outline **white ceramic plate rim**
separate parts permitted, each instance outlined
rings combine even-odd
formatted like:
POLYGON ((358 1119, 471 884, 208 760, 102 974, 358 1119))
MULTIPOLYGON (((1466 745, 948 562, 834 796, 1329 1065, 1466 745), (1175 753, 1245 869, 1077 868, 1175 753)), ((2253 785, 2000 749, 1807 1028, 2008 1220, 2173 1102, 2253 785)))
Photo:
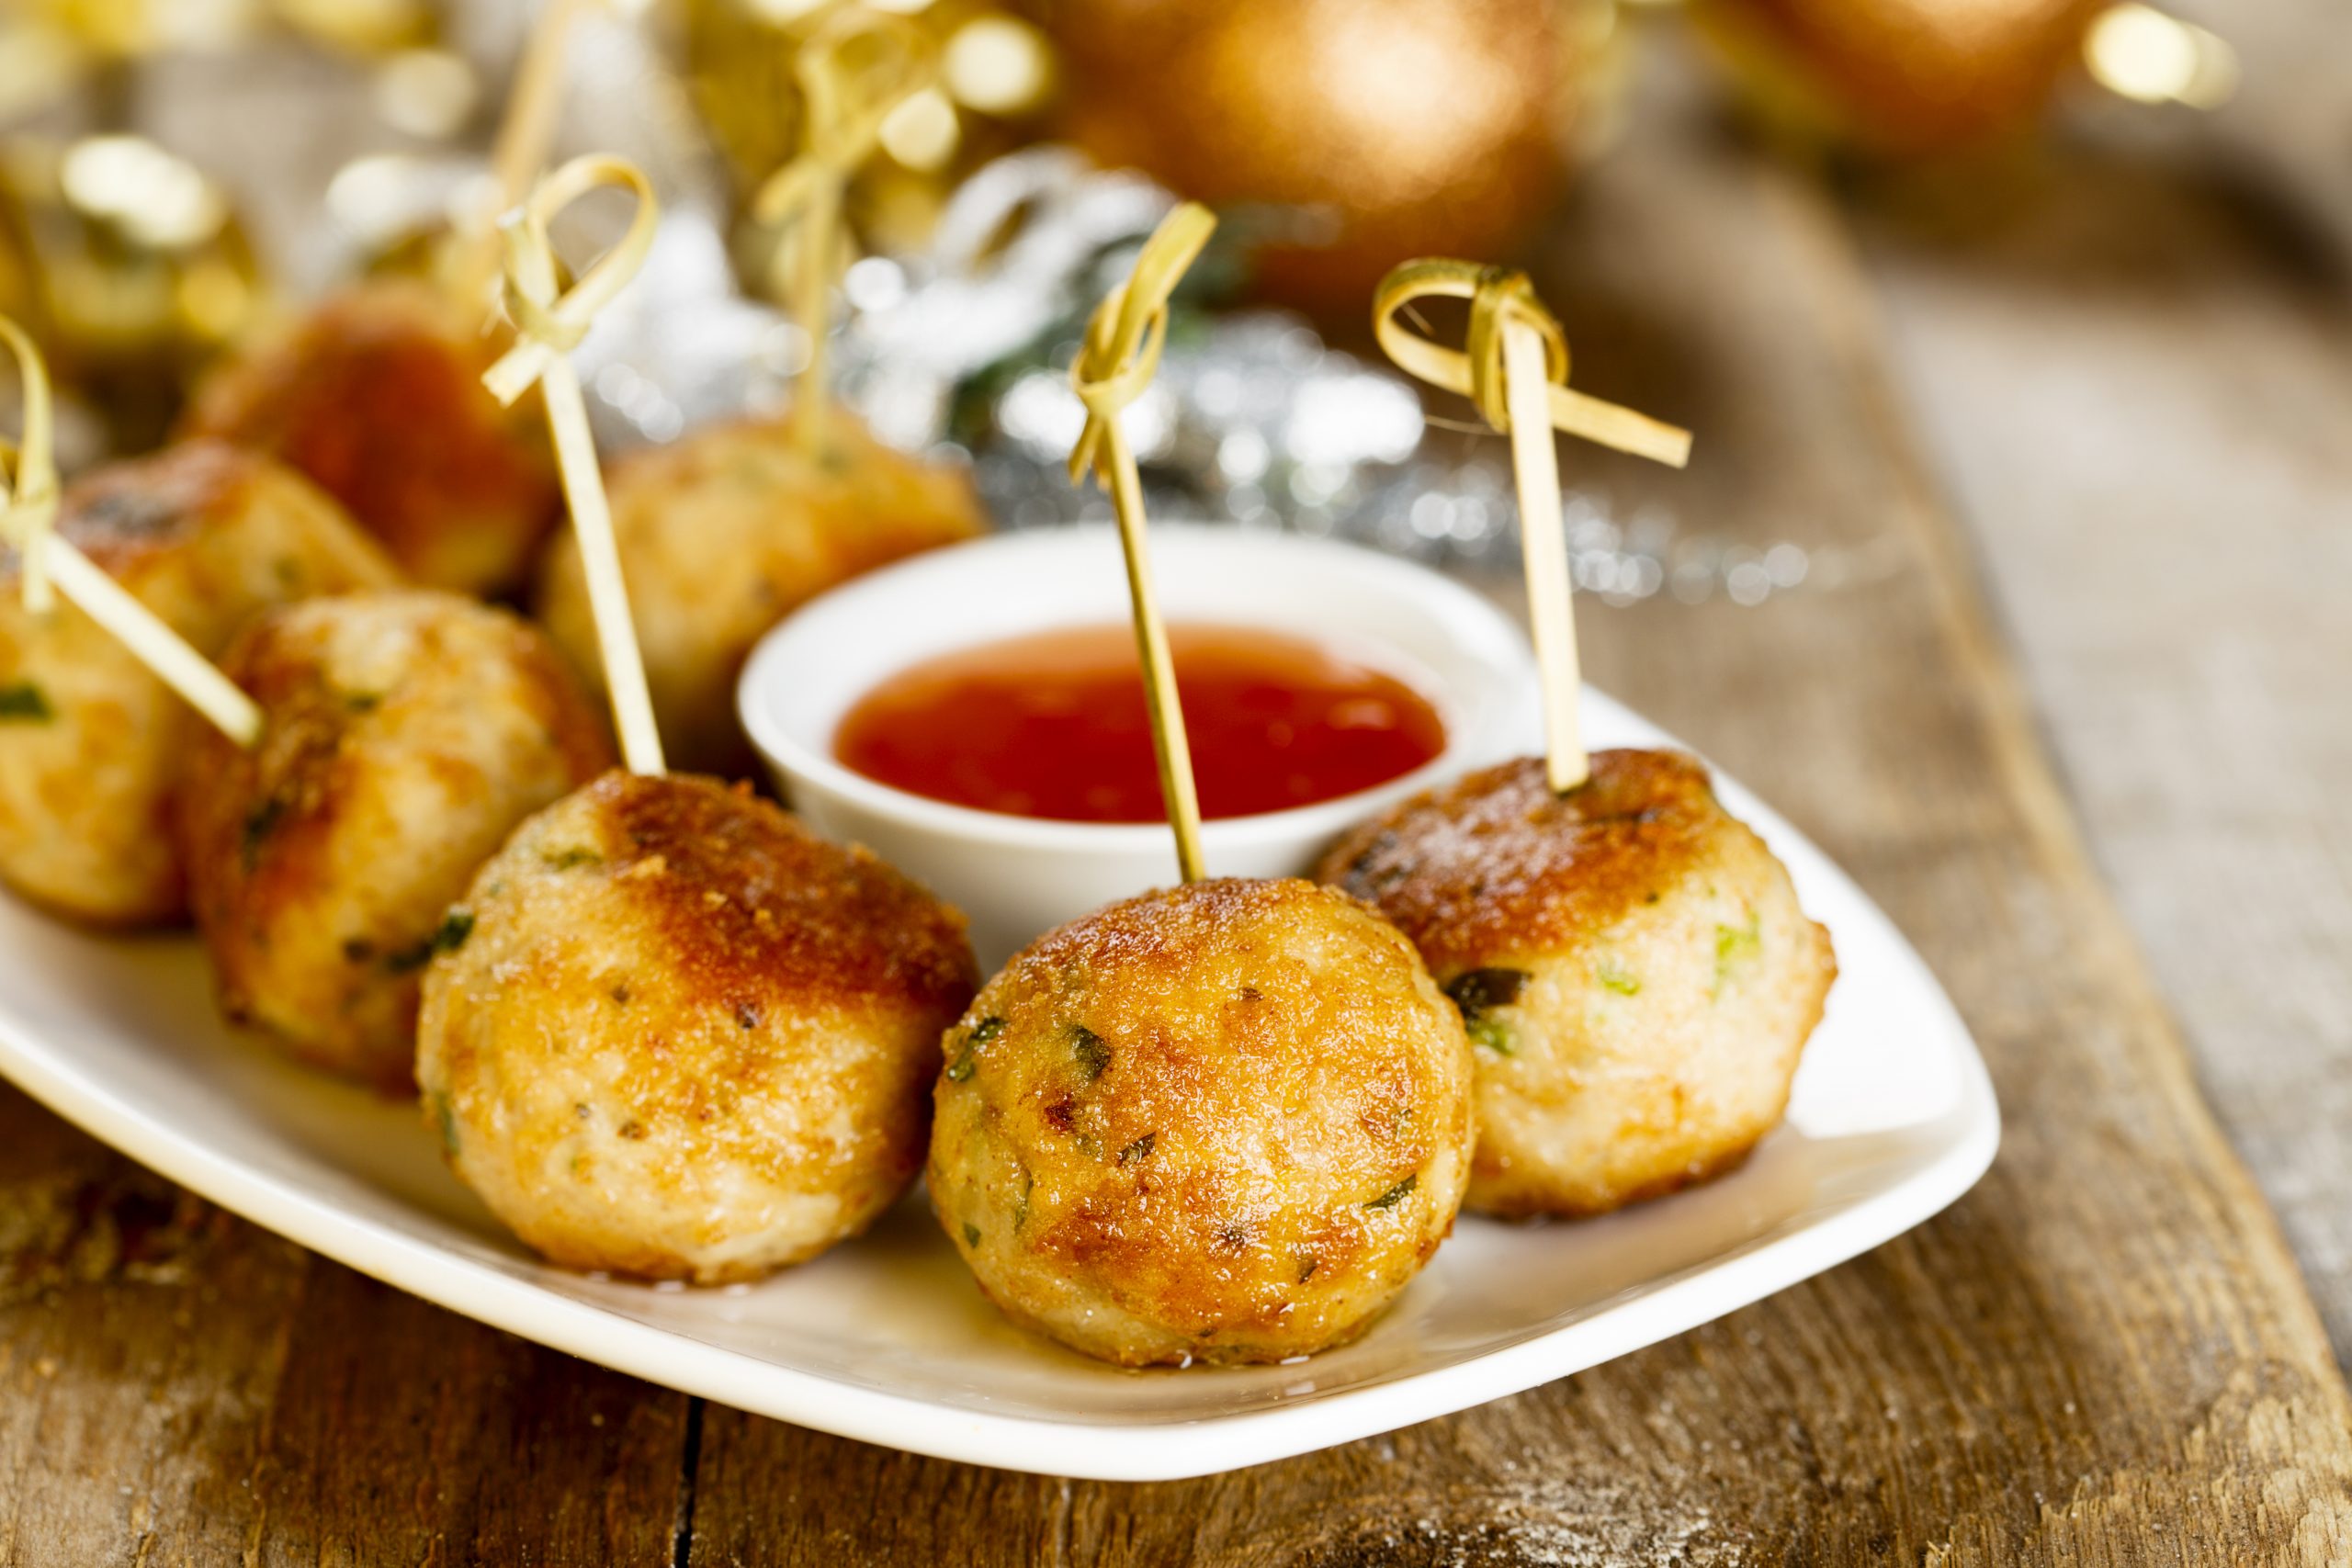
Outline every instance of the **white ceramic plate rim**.
MULTIPOLYGON (((346 1211, 140 1110, 0 1013, 0 1071, 57 1113, 163 1175, 256 1224, 395 1287, 484 1323, 624 1372, 726 1404, 856 1439, 985 1466, 1113 1481, 1170 1480, 1234 1470, 1375 1435, 1514 1393, 1653 1344, 1744 1306, 1880 1245, 1943 1209, 1968 1190, 1989 1166, 1999 1142, 1999 1117, 1990 1081, 1972 1039, 1922 962, 1871 902, 1826 856, 1735 782, 1717 773, 1725 803, 1768 839, 1806 885, 1838 884, 1862 916, 1885 925, 1891 955, 1949 1022, 1961 1081, 1954 1113, 1965 1132, 1928 1165, 1869 1197, 1686 1268, 1664 1282, 1640 1286, 1637 1312, 1602 1304, 1509 1344, 1427 1372, 1410 1373, 1302 1403, 1197 1420, 1117 1427, 953 1408, 783 1366, 568 1298, 384 1223, 346 1211)), ((1671 739, 1589 687, 1586 701, 1626 735, 1671 745, 1671 739)))

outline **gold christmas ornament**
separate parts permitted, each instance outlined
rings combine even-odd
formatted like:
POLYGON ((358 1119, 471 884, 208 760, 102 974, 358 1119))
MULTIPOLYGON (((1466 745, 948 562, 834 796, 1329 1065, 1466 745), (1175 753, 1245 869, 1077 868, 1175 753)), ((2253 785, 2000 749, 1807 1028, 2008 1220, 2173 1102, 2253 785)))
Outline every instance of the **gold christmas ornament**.
POLYGON ((194 164, 140 137, 99 134, 69 141, 24 136, 0 142, 0 309, 28 323, 47 354, 68 406, 102 412, 111 446, 138 450, 159 440, 196 368, 250 324, 265 294, 255 257, 222 188, 194 164))
POLYGON ((1932 153, 1998 139, 2028 129, 2063 80, 2086 69, 2103 85, 2132 98, 2211 107, 2227 97, 2236 80, 2234 56, 2217 37, 2139 5, 2111 6, 2104 0, 1691 0, 1691 13, 1761 109, 1776 121, 1803 132, 1896 155, 1932 153))
MULTIPOLYGON (((874 249, 908 249, 926 240, 948 196, 974 167, 1035 140, 1056 89, 1059 69, 1051 40, 1035 25, 986 0, 935 0, 861 6, 854 0, 685 0, 679 12, 682 55, 694 102, 734 178, 738 199, 746 205, 775 171, 798 153, 806 138, 804 96, 792 62, 812 36, 860 9, 898 17, 921 31, 940 64, 938 82, 899 107, 878 130, 879 155, 865 162, 849 186, 842 207, 851 225, 874 249)), ((747 221, 738 249, 745 276, 757 278, 768 269, 772 233, 747 221)))
POLYGON ((1592 110, 1612 30, 1611 7, 1586 0, 1030 0, 1031 12, 1065 53, 1062 130, 1106 166, 1135 166, 1185 196, 1223 207, 1263 203, 1292 210, 1297 240, 1254 253, 1263 291, 1354 320, 1368 291, 1395 264, 1424 251, 1507 252, 1550 207, 1563 185, 1573 130, 1592 110))

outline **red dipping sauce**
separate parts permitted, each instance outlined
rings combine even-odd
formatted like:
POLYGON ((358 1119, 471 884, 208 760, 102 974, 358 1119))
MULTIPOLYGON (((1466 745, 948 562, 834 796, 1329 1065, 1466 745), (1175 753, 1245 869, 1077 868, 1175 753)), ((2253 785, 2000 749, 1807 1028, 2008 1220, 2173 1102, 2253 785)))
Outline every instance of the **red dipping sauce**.
MULTIPOLYGON (((974 646, 920 663, 891 676, 858 701, 842 720, 832 741, 837 759, 862 775, 917 795, 980 810, 1060 820, 1131 824, 1164 820, 1139 660, 1127 625, 1062 628, 974 646)), ((1444 724, 1430 702, 1398 678, 1301 638, 1253 627, 1180 623, 1168 630, 1203 817, 1208 820, 1277 811, 1327 801, 1393 780, 1436 758, 1445 744, 1444 724)))

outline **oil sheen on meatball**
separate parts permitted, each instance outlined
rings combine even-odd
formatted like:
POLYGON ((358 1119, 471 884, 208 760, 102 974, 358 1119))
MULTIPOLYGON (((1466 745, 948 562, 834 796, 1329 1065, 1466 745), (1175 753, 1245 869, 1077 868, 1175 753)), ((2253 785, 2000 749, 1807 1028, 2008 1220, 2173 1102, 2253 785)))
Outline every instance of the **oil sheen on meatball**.
POLYGON ((989 1298, 1012 1318, 1088 1354, 1125 1365, 1272 1361, 1321 1349, 1356 1337, 1426 1263, 1450 1231, 1466 1183, 1473 1135, 1470 1054, 1459 1018, 1402 935, 1355 900, 1303 881, 1221 880, 1147 894, 1064 925, 1022 953, 987 986, 944 1043, 928 1179, 934 1210, 989 1298))
POLYGON ((421 583, 481 595, 520 587, 560 513, 560 492, 539 401, 535 395, 503 409, 479 380, 504 344, 438 291, 413 281, 380 280, 345 291, 249 356, 229 361, 209 375, 197 391, 186 426, 191 434, 221 437, 276 457, 334 495, 387 548, 409 577, 421 583))
POLYGON ((602 718, 543 634, 521 617, 449 593, 402 591, 313 600, 266 613, 230 647, 222 667, 264 709, 264 739, 250 751, 207 729, 199 732, 178 811, 193 908, 212 958, 222 1010, 317 1065, 403 1093, 413 1088, 420 975, 435 947, 455 938, 446 911, 518 823, 610 767, 614 755, 602 718))
POLYGON ((563 1266, 709 1283, 750 1279, 811 1257, 864 1229, 902 1193, 921 1163, 940 1032, 962 1012, 978 978, 961 916, 865 852, 821 841, 771 803, 704 778, 611 773, 529 819, 481 870, 425 978, 417 1079, 454 1169, 526 1243, 563 1266))
POLYGON ((1612 750, 1593 755, 1591 782, 1562 798, 1550 793, 1540 759, 1510 762, 1405 803, 1333 848, 1319 876, 1374 903, 1412 939, 1464 1015, 1477 1062, 1480 1134, 1468 1207, 1501 1216, 1590 1215, 1682 1188, 1736 1165, 1781 1117, 1803 1044, 1820 1017, 1836 967, 1826 931, 1804 917, 1786 872, 1758 837, 1720 807, 1700 762, 1673 751, 1612 750))
MULTIPOLYGON (((135 926, 171 922, 185 914, 183 874, 169 822, 170 789, 201 719, 107 632, 62 598, 45 617, 24 609, 16 554, 0 547, 0 879, 59 912, 99 925, 135 926)), ((58 531, 202 653, 214 659, 256 610, 311 595, 392 584, 394 566, 329 498, 273 462, 207 441, 104 468, 69 488, 62 504, 58 531)))
MULTIPOLYGON (((835 421, 820 453, 804 457, 782 422, 733 422, 703 428, 669 446, 634 454, 615 465, 609 482, 614 525, 650 690, 664 743, 676 765, 733 776, 751 772, 756 761, 735 717, 735 686, 743 662, 759 637, 805 600, 876 566, 979 534, 984 521, 965 473, 907 457, 878 443, 845 414, 835 421)), ((566 533, 548 552, 538 601, 539 617, 591 682, 601 682, 601 662, 576 542, 566 533)))

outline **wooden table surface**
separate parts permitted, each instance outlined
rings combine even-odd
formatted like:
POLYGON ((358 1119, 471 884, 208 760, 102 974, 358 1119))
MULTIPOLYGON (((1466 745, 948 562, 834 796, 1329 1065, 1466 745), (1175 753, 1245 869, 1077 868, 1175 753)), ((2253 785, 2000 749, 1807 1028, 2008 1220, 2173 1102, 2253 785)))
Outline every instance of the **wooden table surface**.
POLYGON ((1145 1486, 1066 1482, 926 1461, 741 1415, 582 1364, 411 1300, 211 1209, 0 1089, 0 1563, 1303 1563, 2165 1562, 2352 1561, 2352 1409, 2339 1359, 2352 1345, 2352 808, 2330 784, 2352 768, 2352 621, 2343 587, 2352 569, 2352 85, 2310 69, 2312 52, 2352 61, 2352 21, 2316 0, 2262 0, 2223 18, 2304 95, 2189 131, 2101 114, 2072 120, 2027 169, 1940 186, 1816 175, 1759 155, 1672 65, 1653 72, 1627 142, 1586 182, 1546 250, 1539 285, 1566 317, 1581 384, 1695 427, 1700 460, 1682 477, 1577 452, 1569 478, 1747 538, 1871 547, 1886 570, 1864 582, 1742 606, 1658 603, 1585 615, 1589 672, 1754 784, 1853 872, 1928 955, 1986 1051, 2007 1118, 2004 1151, 1983 1184, 1947 1213, 1860 1259, 1699 1331, 1514 1399, 1315 1456, 1193 1483, 1145 1486), (2335 169, 2346 189, 2300 200, 2313 169, 2335 169))

